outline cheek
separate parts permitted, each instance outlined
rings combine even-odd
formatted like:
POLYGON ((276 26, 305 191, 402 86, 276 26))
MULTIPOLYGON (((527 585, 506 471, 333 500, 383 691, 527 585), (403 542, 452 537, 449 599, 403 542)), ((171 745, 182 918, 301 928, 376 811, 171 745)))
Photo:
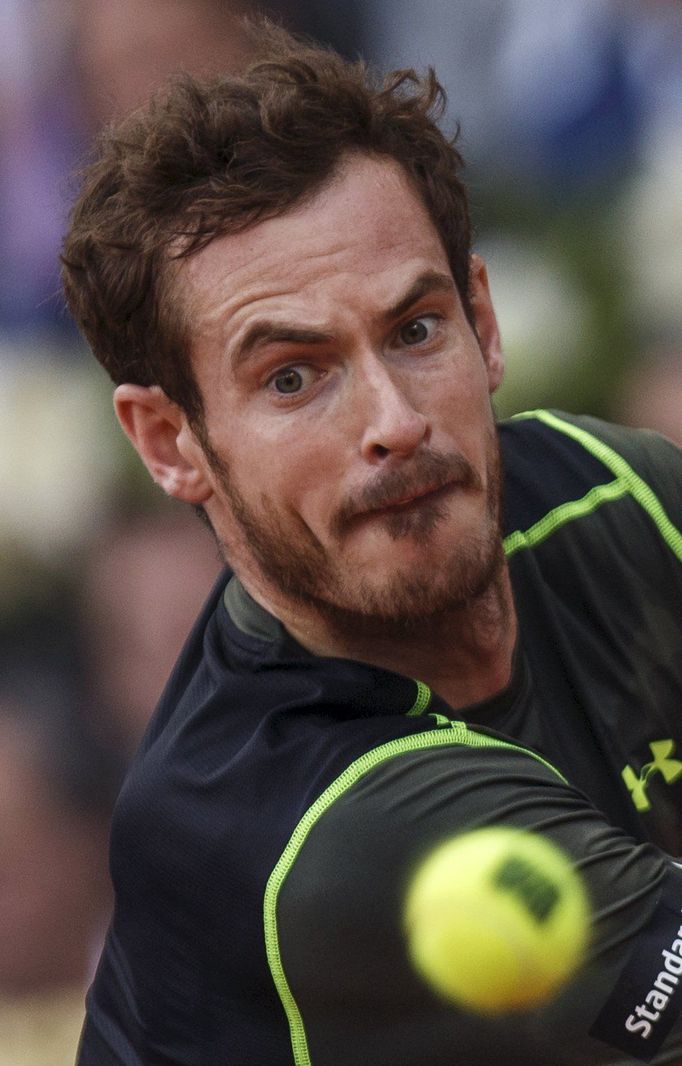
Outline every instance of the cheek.
POLYGON ((329 439, 318 426, 315 433, 306 432, 305 427, 291 421, 287 427, 279 427, 279 432, 244 433, 240 435, 238 452, 233 451, 230 458, 230 480, 241 496, 255 509, 260 508, 264 500, 268 500, 268 506, 282 516, 300 516, 303 522, 312 526, 317 525, 328 507, 336 477, 334 471, 337 465, 329 439))
POLYGON ((281 476, 297 482, 306 490, 347 461, 351 453, 355 429, 351 415, 354 397, 347 387, 341 375, 330 375, 326 388, 309 402, 295 409, 274 413, 258 409, 243 427, 241 437, 263 475, 269 476, 269 470, 278 470, 281 476))
POLYGON ((313 447, 305 451, 305 455, 299 457, 286 472, 286 477, 283 481, 283 498, 290 511, 298 516, 310 529, 319 534, 328 524, 338 498, 340 479, 336 462, 324 447, 313 447))
POLYGON ((464 366, 459 366, 449 374, 444 374, 432 382, 431 392, 434 421, 448 428, 455 434, 473 438, 480 437, 481 430, 488 427, 493 417, 484 364, 480 358, 470 361, 464 366))

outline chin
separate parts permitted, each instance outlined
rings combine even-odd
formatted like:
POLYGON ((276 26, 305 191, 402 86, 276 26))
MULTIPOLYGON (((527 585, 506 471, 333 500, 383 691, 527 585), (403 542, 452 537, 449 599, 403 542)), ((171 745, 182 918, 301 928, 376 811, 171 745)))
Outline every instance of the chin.
POLYGON ((463 609, 485 594, 498 577, 503 557, 500 546, 499 552, 494 548, 483 556, 477 553, 475 558, 459 555, 456 560, 437 562, 424 560, 423 552, 419 553, 421 565, 417 568, 407 567, 398 571, 394 570, 382 580, 380 574, 375 571, 371 578, 345 587, 334 603, 328 605, 331 609, 347 615, 405 627, 421 623, 427 618, 439 616, 463 609))

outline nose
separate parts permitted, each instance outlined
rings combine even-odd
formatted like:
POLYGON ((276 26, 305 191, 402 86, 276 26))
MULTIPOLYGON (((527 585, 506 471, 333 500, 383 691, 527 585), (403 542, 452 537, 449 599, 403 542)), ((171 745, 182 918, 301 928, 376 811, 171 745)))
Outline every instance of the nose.
POLYGON ((363 457, 373 463, 384 463, 391 455, 400 458, 410 457, 430 436, 430 426, 427 418, 413 405, 408 392, 399 378, 395 377, 377 360, 365 373, 360 386, 363 391, 362 409, 365 416, 365 425, 362 437, 361 449, 363 457))

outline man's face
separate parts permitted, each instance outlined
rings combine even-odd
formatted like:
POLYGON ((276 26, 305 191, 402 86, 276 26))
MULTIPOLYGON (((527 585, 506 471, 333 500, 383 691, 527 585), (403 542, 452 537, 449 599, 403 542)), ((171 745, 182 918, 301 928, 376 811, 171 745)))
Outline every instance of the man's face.
MULTIPOLYGON (((498 452, 489 392, 497 381, 491 358, 468 324, 437 232, 400 168, 393 162, 357 156, 350 158, 331 184, 303 206, 240 233, 215 240, 184 265, 185 299, 193 333, 192 362, 205 405, 206 448, 200 456, 210 488, 204 506, 232 566, 251 592, 276 613, 301 602, 329 615, 377 617, 401 622, 442 611, 479 593, 500 565, 498 452)), ((483 272, 475 284, 474 315, 492 315, 483 272)))

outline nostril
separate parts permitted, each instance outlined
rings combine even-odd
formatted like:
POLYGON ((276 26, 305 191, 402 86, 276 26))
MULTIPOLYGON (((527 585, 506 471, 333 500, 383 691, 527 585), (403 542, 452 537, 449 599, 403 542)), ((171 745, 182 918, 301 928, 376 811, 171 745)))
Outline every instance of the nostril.
POLYGON ((380 458, 385 458, 389 453, 389 449, 382 445, 378 444, 375 447, 375 454, 380 458))

